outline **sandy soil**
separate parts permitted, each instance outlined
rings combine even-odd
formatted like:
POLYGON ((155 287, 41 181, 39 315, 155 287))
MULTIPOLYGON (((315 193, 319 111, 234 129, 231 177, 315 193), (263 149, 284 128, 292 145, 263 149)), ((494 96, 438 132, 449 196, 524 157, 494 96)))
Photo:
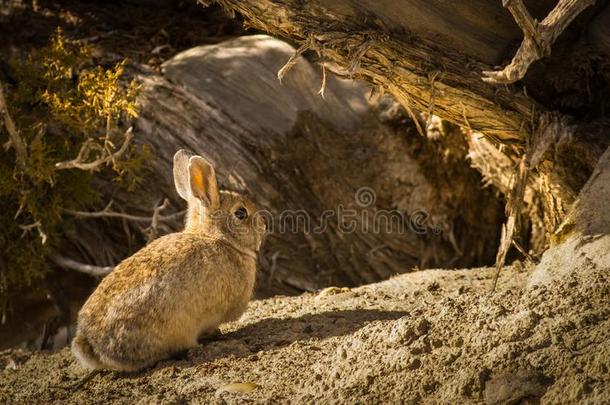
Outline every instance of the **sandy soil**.
POLYGON ((333 288, 297 297, 279 297, 253 302, 240 322, 223 327, 222 334, 203 342, 180 359, 163 361, 152 369, 133 375, 104 372, 79 385, 86 373, 75 361, 67 348, 55 353, 11 350, 0 353, 0 403, 32 403, 36 402, 85 403, 114 401, 120 403, 242 403, 246 402, 339 403, 519 403, 608 403, 610 399, 610 294, 607 274, 597 274, 569 278, 553 288, 539 287, 529 291, 523 288, 529 272, 519 264, 505 270, 495 295, 488 294, 493 270, 487 269, 450 271, 429 270, 399 276, 384 282, 350 290, 333 288))

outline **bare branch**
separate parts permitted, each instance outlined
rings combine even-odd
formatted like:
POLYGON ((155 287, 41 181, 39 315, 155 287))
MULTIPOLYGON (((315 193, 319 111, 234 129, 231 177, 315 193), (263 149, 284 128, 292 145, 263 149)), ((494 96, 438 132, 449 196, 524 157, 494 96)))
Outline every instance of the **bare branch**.
POLYGON ((35 228, 38 232, 40 237, 41 237, 41 241, 43 245, 46 244, 48 237, 44 231, 43 231, 41 221, 37 221, 33 223, 28 225, 19 225, 19 228, 23 230, 23 232, 21 236, 22 238, 28 233, 35 228))
MULTIPOLYGON (((132 215, 119 212, 111 211, 112 201, 110 201, 106 207, 101 211, 93 212, 79 211, 67 209, 63 209, 62 212, 73 216, 77 218, 117 218, 124 219, 135 222, 146 222, 144 223, 152 222, 153 217, 132 215)), ((162 222, 177 219, 187 211, 183 210, 172 214, 164 216, 158 215, 157 220, 162 222)), ((155 210, 159 208, 158 206, 155 210)))
POLYGON ((7 149, 12 146, 15 150, 16 154, 16 161, 19 166, 24 167, 26 163, 27 153, 26 145, 15 125, 9 113, 4 92, 4 88, 0 82, 0 116, 9 135, 9 141, 3 146, 7 149))
POLYGON ((552 45, 558 37, 583 10, 594 4, 596 0, 560 0, 556 6, 540 24, 532 18, 522 0, 503 0, 503 4, 511 13, 515 21, 524 33, 524 38, 520 47, 509 65, 499 71, 483 71, 483 81, 494 84, 502 84, 513 83, 523 78, 532 63, 550 54, 552 45))
POLYGON ((109 37, 117 33, 117 30, 113 30, 97 35, 79 39, 74 41, 74 43, 79 44, 84 44, 95 43, 101 40, 109 37))
POLYGON ((311 34, 301 45, 288 60, 284 65, 277 73, 277 79, 281 82, 284 77, 293 66, 297 64, 298 60, 298 57, 302 55, 306 51, 310 49, 315 49, 315 39, 311 34))
POLYGON ((534 37, 537 35, 537 26, 538 24, 536 20, 532 18, 529 12, 523 2, 523 0, 503 0, 503 7, 507 8, 513 17, 518 26, 521 28, 525 36, 534 37))
POLYGON ((98 266, 81 263, 69 258, 67 258, 57 254, 51 254, 49 257, 55 264, 61 267, 71 270, 77 271, 92 276, 99 277, 103 277, 113 271, 114 267, 108 266, 98 266))
POLYGON ((100 167, 114 161, 125 153, 133 137, 132 128, 131 126, 124 134, 125 139, 119 150, 113 153, 108 153, 99 145, 92 140, 86 141, 82 146, 76 158, 72 160, 63 162, 59 162, 55 164, 56 170, 60 170, 76 168, 82 170, 90 170, 94 171, 99 170, 100 167), (91 162, 86 162, 85 160, 94 149, 102 150, 102 156, 91 162))
POLYGON ((169 199, 165 198, 162 204, 158 206, 154 209, 153 214, 151 220, 151 225, 143 231, 148 234, 147 235, 148 244, 149 243, 156 238, 158 233, 157 230, 158 225, 161 211, 168 207, 169 203, 169 199))

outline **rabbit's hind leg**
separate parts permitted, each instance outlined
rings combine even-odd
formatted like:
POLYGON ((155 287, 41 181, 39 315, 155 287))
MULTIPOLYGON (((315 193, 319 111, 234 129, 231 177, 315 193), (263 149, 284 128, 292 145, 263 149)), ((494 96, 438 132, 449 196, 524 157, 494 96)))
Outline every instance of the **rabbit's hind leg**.
POLYGON ((99 357, 94 350, 88 339, 81 334, 77 334, 77 336, 73 339, 71 347, 72 352, 74 355, 85 368, 93 370, 106 368, 102 362, 101 362, 99 357))
POLYGON ((136 372, 151 366, 155 364, 156 360, 143 360, 123 357, 119 359, 102 353, 100 355, 100 359, 104 364, 104 368, 120 372, 128 372, 126 373, 136 372))
POLYGON ((101 342, 89 339, 81 332, 73 339, 71 348, 74 355, 85 368, 92 370, 97 370, 104 369, 122 372, 130 372, 137 371, 154 364, 154 360, 137 359, 133 358, 133 352, 129 355, 125 352, 121 355, 117 353, 111 353, 109 345, 103 345, 104 341, 101 342))

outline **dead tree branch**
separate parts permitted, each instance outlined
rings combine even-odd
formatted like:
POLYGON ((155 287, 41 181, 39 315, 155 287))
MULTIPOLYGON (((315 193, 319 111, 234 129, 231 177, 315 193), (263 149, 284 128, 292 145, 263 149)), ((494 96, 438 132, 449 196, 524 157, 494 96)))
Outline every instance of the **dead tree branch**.
POLYGON ((154 210, 151 220, 151 225, 143 231, 147 234, 147 243, 149 243, 156 238, 158 233, 157 229, 160 217, 160 212, 169 206, 169 201, 166 197, 161 205, 158 205, 154 210))
POLYGON ((69 161, 59 162, 55 164, 56 170, 72 169, 74 168, 82 170, 90 170, 94 171, 98 170, 103 166, 111 162, 113 162, 125 153, 133 137, 132 126, 125 132, 123 144, 115 153, 109 153, 102 147, 93 140, 87 140, 82 146, 76 158, 69 161), (87 157, 95 150, 102 151, 101 157, 99 157, 93 161, 89 162, 86 161, 87 157))
POLYGON ((4 92, 4 88, 0 82, 0 115, 9 136, 9 141, 4 146, 6 150, 12 146, 15 150, 17 163, 21 168, 25 167, 27 155, 26 145, 9 113, 4 92))
POLYGON ((524 33, 524 38, 520 47, 509 65, 499 71, 483 71, 483 81, 494 84, 502 84, 513 83, 523 78, 532 63, 550 54, 552 45, 559 36, 582 11, 595 3, 595 0, 560 0, 556 6, 540 24, 530 14, 522 0, 503 0, 503 6, 509 10, 517 24, 524 33))
POLYGON ((28 225, 19 225, 19 228, 23 230, 22 236, 20 237, 23 237, 32 230, 35 229, 38 231, 39 235, 41 238, 41 242, 43 245, 46 244, 48 237, 44 231, 43 231, 41 221, 37 221, 33 223, 28 225))
MULTIPOLYGON (((62 211, 77 218, 115 218, 124 219, 135 222, 152 222, 154 218, 154 214, 153 212, 153 217, 145 216, 139 216, 112 211, 111 208, 113 201, 111 200, 102 211, 93 212, 79 211, 67 209, 63 209, 62 211)), ((175 220, 184 214, 185 210, 180 211, 166 216, 158 215, 156 219, 159 222, 175 220)), ((154 213, 155 212, 161 207, 156 207, 154 213)), ((161 209, 167 208, 165 206, 161 209)))
POLYGON ((103 277, 113 271, 114 267, 108 266, 98 266, 81 263, 69 258, 56 254, 51 254, 49 257, 55 264, 59 266, 67 269, 76 271, 96 277, 103 277))

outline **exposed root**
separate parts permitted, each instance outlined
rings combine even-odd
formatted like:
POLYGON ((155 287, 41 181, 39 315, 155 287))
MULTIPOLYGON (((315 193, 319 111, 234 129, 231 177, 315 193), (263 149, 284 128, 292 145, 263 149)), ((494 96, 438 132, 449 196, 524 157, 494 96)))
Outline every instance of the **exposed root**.
POLYGON ((318 93, 324 100, 325 96, 325 92, 327 83, 327 73, 325 65, 322 63, 321 62, 322 74, 322 81, 321 86, 318 92, 318 93))
POLYGON ((530 169, 528 163, 529 159, 527 154, 524 154, 520 161, 515 181, 507 200, 506 211, 507 219, 505 223, 502 227, 501 239, 496 258, 496 264, 494 277, 491 292, 495 291, 500 271, 504 265, 508 251, 512 243, 515 232, 517 228, 517 220, 523 205, 525 189, 527 182, 530 169))
POLYGON ((496 272, 493 283, 492 292, 495 290, 500 269, 504 266, 506 257, 511 244, 515 244, 513 238, 517 230, 517 220, 521 212, 524 201, 526 186, 529 180, 530 172, 536 168, 543 160, 546 154, 559 142, 570 137, 571 130, 564 117, 558 114, 550 113, 541 115, 537 130, 533 133, 529 140, 524 154, 521 159, 519 164, 515 181, 512 186, 507 200, 506 211, 507 219, 502 229, 501 240, 496 259, 496 272))

